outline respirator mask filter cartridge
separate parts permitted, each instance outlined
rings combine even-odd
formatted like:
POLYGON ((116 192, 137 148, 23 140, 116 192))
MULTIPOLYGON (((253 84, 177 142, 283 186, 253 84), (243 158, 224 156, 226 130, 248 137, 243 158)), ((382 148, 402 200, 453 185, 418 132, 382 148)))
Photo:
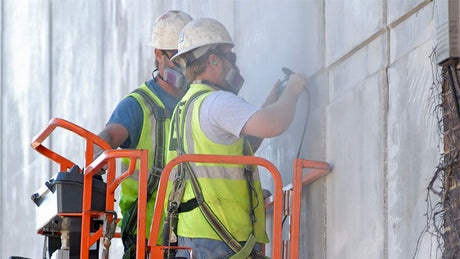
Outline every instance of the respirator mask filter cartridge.
POLYGON ((186 78, 183 73, 185 69, 179 68, 170 68, 168 67, 164 69, 164 74, 163 78, 166 82, 175 87, 182 89, 187 89, 187 88, 190 83, 186 78))

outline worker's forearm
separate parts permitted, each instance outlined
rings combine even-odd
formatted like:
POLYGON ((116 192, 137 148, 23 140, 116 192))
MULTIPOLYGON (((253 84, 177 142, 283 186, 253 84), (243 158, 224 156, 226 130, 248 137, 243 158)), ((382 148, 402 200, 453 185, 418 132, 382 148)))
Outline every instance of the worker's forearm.
POLYGON ((112 149, 116 149, 117 148, 124 143, 129 136, 129 132, 128 131, 122 124, 114 123, 109 123, 98 135, 98 136, 105 140, 111 147, 112 149))
POLYGON ((247 135, 250 135, 262 138, 274 137, 279 135, 287 129, 292 121, 294 116, 297 100, 298 96, 290 91, 285 91, 279 99, 274 103, 268 105, 255 113, 247 122, 243 128, 242 132, 247 135))
POLYGON ((284 91, 278 99, 271 103, 273 96, 273 90, 265 104, 268 104, 252 115, 242 129, 242 133, 262 138, 273 137, 281 134, 288 128, 292 121, 294 116, 298 98, 307 85, 307 80, 305 76, 301 74, 293 74, 290 78, 284 91))
POLYGON ((277 81, 272 88, 271 92, 270 93, 265 101, 261 107, 264 108, 269 105, 275 103, 279 98, 280 97, 278 93, 277 88, 279 87, 280 81, 281 80, 277 80, 277 81))
POLYGON ((112 139, 109 133, 105 131, 103 131, 99 133, 98 136, 104 140, 110 145, 112 149, 117 148, 117 147, 113 145, 112 140, 112 139))
MULTIPOLYGON (((111 137, 109 128, 106 128, 98 134, 98 136, 108 143, 112 149, 115 149, 121 144, 117 145, 117 143, 113 143, 113 138, 111 137)), ((100 147, 98 145, 94 145, 94 149, 93 156, 94 159, 98 157, 99 155, 103 153, 104 150, 100 147)))
MULTIPOLYGON (((93 159, 95 159, 103 153, 105 151, 98 145, 94 144, 93 159)), ((109 135, 103 132, 102 132, 98 134, 98 136, 108 143, 111 147, 112 147, 109 135)))
POLYGON ((263 110, 265 110, 265 114, 271 122, 273 124, 274 128, 278 128, 279 134, 278 135, 285 131, 288 128, 292 121, 294 116, 298 97, 289 91, 285 91, 276 102, 265 107, 263 110))

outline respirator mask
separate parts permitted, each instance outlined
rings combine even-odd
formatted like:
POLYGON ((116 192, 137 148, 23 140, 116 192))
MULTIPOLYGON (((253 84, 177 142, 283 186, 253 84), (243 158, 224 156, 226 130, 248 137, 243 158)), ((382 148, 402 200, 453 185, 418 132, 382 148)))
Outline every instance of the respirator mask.
POLYGON ((232 67, 227 73, 225 80, 227 84, 227 88, 225 90, 229 91, 237 95, 242 87, 243 83, 244 83, 244 79, 241 75, 239 69, 236 65, 236 54, 234 53, 228 53, 219 51, 215 54, 217 54, 223 57, 229 61, 232 65, 232 67))
POLYGON ((185 69, 181 66, 177 64, 176 65, 176 66, 172 68, 168 67, 164 69, 163 78, 163 80, 172 85, 175 87, 182 89, 187 89, 190 83, 186 78, 184 75, 185 71, 185 69))
POLYGON ((185 74, 185 68, 181 64, 172 62, 171 58, 177 51, 175 53, 171 54, 170 55, 168 51, 162 51, 164 55, 163 57, 164 61, 163 63, 162 63, 164 67, 163 68, 163 76, 160 75, 160 78, 169 84, 177 88, 186 90, 190 83, 189 83, 184 74, 185 74), (170 63, 174 63, 174 67, 169 67, 168 62, 170 63))
POLYGON ((235 64, 228 72, 226 76, 225 80, 227 84, 228 90, 236 95, 238 95, 239 92, 242 87, 243 83, 244 83, 244 79, 241 75, 239 71, 239 69, 235 64))

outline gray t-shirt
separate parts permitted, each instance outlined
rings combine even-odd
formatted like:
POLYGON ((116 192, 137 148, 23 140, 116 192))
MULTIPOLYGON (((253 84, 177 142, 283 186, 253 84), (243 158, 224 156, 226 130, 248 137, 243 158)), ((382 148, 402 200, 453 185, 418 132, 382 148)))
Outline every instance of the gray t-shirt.
POLYGON ((230 92, 219 90, 208 95, 203 102, 200 109, 200 121, 201 127, 205 135, 212 141, 219 144, 229 145, 234 143, 243 137, 241 130, 252 115, 260 109, 260 108, 249 103, 242 98, 230 92))

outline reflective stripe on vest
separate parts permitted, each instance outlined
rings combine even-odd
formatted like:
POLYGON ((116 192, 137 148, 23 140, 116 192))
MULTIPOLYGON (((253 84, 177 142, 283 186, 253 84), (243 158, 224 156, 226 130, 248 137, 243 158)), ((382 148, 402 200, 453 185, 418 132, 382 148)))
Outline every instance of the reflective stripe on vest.
MULTIPOLYGON (((252 226, 249 217, 250 206, 249 204, 247 183, 244 173, 244 165, 199 163, 190 163, 195 173, 202 191, 204 199, 219 219, 238 241, 246 241, 252 230, 252 226)), ((185 153, 206 154, 243 155, 243 143, 242 139, 231 145, 223 145, 217 144, 208 139, 202 131, 199 122, 199 110, 202 102, 210 93, 205 93, 195 99, 188 110, 184 120, 184 114, 180 112, 178 117, 184 130, 183 144, 185 153)), ((196 209, 186 212, 180 213, 177 227, 178 235, 186 237, 220 239, 205 219, 200 210, 196 209)), ((258 204, 255 214, 257 218, 255 225, 255 235, 258 242, 265 243, 269 241, 265 231, 265 212, 263 206, 263 198, 257 170, 253 173, 254 184, 257 195, 253 200, 258 204)), ((199 91, 208 90, 213 91, 207 85, 193 84, 181 101, 186 101, 199 91)), ((189 179, 187 180, 184 195, 182 201, 185 202, 195 197, 191 188, 189 179)), ((177 156, 177 152, 170 150, 167 154, 167 162, 177 156)))

